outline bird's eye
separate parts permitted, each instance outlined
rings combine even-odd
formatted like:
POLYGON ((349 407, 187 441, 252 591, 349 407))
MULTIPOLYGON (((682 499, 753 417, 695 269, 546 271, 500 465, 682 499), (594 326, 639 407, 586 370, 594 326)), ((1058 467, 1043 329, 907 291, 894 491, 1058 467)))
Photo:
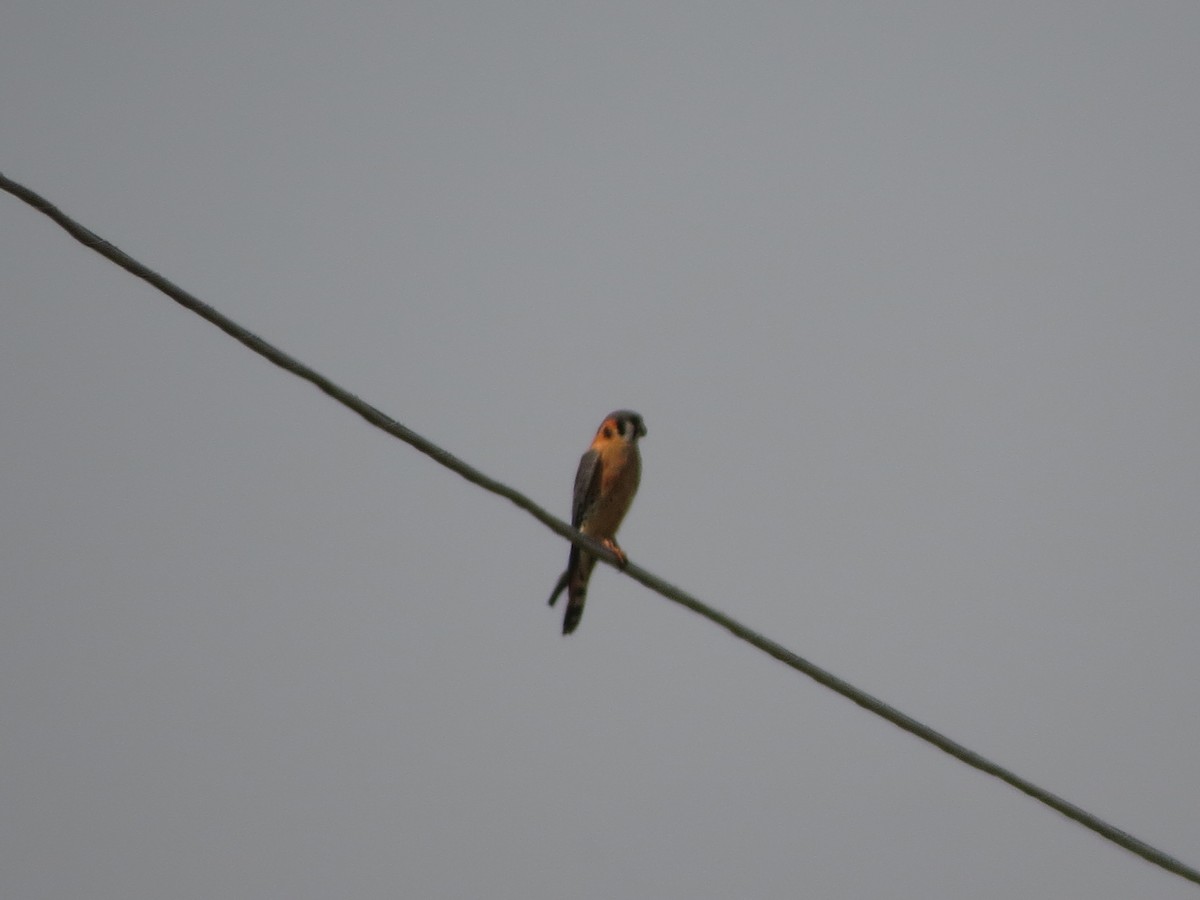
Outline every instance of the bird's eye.
POLYGON ((606 439, 610 439, 613 436, 611 427, 606 426, 603 430, 603 435, 606 439))

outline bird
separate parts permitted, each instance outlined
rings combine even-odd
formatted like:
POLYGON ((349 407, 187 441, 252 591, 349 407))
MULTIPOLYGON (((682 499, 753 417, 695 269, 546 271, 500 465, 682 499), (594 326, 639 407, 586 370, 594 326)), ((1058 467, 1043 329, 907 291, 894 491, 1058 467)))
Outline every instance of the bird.
MULTIPOLYGON (((596 540, 615 554, 622 568, 627 564, 627 557, 615 541, 615 535, 634 498, 640 482, 641 464, 638 441, 647 431, 640 413, 622 409, 608 414, 599 427, 589 448, 582 457, 575 477, 571 524, 581 532, 596 540)), ((596 558, 572 543, 567 565, 548 601, 552 607, 565 589, 568 597, 561 633, 570 635, 578 626, 584 607, 588 583, 596 558)))

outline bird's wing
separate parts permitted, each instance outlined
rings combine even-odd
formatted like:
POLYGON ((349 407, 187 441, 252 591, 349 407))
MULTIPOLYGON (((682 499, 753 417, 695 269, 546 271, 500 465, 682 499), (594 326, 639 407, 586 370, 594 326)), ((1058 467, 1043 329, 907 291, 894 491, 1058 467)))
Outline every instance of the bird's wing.
POLYGON ((578 529, 582 524, 586 511, 595 501, 599 492, 602 466, 599 451, 590 448, 581 458, 575 481, 572 511, 572 526, 578 529))

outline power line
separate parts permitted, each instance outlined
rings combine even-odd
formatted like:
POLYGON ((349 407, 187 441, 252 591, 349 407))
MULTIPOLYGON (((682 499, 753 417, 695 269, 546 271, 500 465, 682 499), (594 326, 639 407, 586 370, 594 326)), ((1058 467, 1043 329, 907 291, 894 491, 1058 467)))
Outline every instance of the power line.
MULTIPOLYGON (((243 327, 71 219, 42 196, 0 174, 0 187, 52 219, 80 242, 145 281, 273 363, 307 381, 378 428, 402 440, 469 481, 516 504, 558 534, 612 566, 621 568, 614 554, 555 517, 520 492, 484 474, 243 327)), ((758 633, 630 561, 623 569, 624 573, 664 597, 686 607, 794 669, 959 760, 1014 787, 1119 846, 1168 871, 1200 885, 1200 871, 1117 828, 1085 810, 993 762, 758 633)))

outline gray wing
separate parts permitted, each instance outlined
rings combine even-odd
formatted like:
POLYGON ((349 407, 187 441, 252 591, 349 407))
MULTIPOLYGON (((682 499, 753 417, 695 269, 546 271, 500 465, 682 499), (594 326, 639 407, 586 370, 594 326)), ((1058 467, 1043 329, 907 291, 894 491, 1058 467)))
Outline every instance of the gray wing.
MULTIPOLYGON (((558 581, 548 602, 551 607, 565 588, 568 593, 568 602, 563 625, 563 633, 568 634, 574 631, 580 620, 586 596, 587 581, 595 560, 573 544, 570 548, 567 568, 558 581)), ((588 510, 595 502, 600 489, 602 465, 599 452, 589 449, 581 458, 575 480, 572 510, 572 526, 579 529, 588 510)))
POLYGON ((572 526, 578 529, 581 525, 586 511, 594 502, 599 491, 601 471, 602 466, 599 453, 595 450, 588 450, 581 458, 575 481, 572 511, 572 526))

